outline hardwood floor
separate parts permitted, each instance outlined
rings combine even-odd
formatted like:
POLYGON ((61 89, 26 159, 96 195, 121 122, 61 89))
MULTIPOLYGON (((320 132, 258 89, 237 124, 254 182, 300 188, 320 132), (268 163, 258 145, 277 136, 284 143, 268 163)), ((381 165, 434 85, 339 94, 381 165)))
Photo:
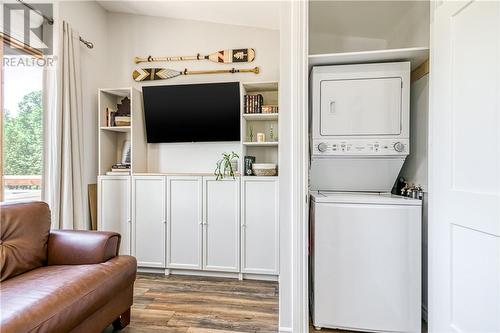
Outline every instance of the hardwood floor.
MULTIPOLYGON (((139 274, 135 283, 134 302, 131 313, 131 324, 120 332, 127 333, 155 333, 159 332, 206 333, 251 332, 278 332, 278 284, 274 282, 257 281, 202 277, 178 276, 169 276, 145 274, 139 274)), ((110 327, 104 332, 113 332, 110 327)))

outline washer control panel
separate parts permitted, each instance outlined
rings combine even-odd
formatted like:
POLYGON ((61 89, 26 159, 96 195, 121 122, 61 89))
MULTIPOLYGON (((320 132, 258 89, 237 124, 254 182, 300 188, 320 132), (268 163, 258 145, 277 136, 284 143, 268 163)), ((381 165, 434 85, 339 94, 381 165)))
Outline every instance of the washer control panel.
POLYGON ((369 155, 409 155, 409 139, 373 139, 371 140, 313 140, 312 147, 312 154, 318 156, 336 156, 369 155))

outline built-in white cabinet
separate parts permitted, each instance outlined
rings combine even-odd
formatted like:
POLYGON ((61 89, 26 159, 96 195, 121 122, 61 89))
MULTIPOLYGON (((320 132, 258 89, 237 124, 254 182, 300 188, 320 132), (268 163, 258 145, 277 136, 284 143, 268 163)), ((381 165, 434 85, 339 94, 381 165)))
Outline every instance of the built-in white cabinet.
POLYGON ((168 236, 167 243, 167 268, 188 269, 202 269, 202 231, 203 227, 202 204, 202 177, 192 176, 171 176, 167 178, 167 232, 168 236))
POLYGON ((130 176, 100 176, 98 180, 99 184, 98 189, 98 230, 105 231, 113 231, 121 234, 121 240, 119 254, 131 255, 131 229, 130 206, 130 176))
POLYGON ((166 186, 164 176, 133 176, 132 179, 132 245, 132 253, 136 257, 139 267, 165 268, 166 240, 166 202, 165 198, 166 186))
POLYGON ((122 236, 120 253, 135 255, 139 267, 178 270, 197 270, 201 271, 271 275, 277 275, 279 264, 278 193, 278 177, 248 177, 219 180, 212 176, 133 175, 135 176, 99 176, 99 230, 119 232, 122 236))
POLYGON ((270 274, 274 275, 278 274, 279 260, 279 237, 278 182, 277 177, 244 177, 242 184, 242 204, 241 227, 242 250, 241 253, 242 258, 241 273, 266 274, 270 274))
POLYGON ((218 180, 214 177, 203 177, 203 270, 215 271, 239 272, 239 259, 240 215, 240 183, 239 179, 230 179, 218 180))

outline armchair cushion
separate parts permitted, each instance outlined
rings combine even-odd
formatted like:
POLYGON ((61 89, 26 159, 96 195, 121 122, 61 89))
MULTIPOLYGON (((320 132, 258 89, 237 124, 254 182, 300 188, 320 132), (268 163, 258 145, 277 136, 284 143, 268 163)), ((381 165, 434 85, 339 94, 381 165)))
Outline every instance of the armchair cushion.
POLYGON ((113 232, 89 231, 57 230, 51 230, 48 242, 48 265, 70 265, 97 264, 105 262, 119 254, 118 253, 121 235, 113 232))
POLYGON ((0 282, 18 275, 45 265, 47 258, 47 241, 51 224, 50 217, 50 211, 48 205, 42 202, 18 203, 1 203, 0 209, 0 282))

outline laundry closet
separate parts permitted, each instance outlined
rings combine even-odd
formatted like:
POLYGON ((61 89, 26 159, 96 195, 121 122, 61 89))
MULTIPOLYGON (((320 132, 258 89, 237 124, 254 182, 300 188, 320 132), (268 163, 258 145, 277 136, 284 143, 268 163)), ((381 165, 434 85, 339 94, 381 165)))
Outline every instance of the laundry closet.
POLYGON ((327 328, 368 331, 420 332, 422 319, 426 320, 427 288, 427 231, 427 169, 429 46, 429 1, 309 1, 309 166, 310 214, 309 297, 311 321, 315 329, 327 328))

